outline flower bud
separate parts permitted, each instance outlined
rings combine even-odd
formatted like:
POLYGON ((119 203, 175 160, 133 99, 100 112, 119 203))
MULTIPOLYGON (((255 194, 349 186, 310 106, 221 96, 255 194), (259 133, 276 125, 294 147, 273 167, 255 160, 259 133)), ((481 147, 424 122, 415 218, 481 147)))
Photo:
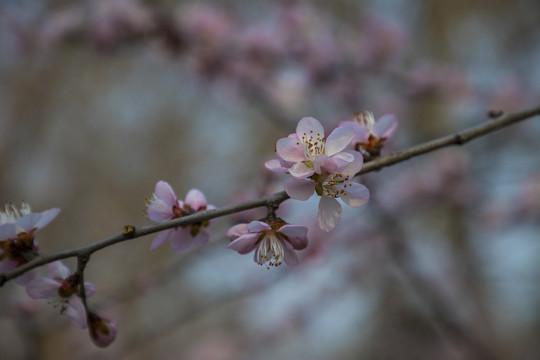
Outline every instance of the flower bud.
POLYGON ((88 327, 90 336, 92 341, 96 346, 104 348, 108 346, 115 340, 117 331, 116 330, 116 325, 111 321, 105 318, 99 316, 94 313, 90 312, 88 319, 88 327))

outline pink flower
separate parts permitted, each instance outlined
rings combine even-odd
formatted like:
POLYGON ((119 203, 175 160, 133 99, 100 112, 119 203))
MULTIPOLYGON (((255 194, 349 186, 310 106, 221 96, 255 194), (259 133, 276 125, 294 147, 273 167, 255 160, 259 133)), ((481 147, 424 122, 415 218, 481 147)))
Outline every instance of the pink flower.
MULTIPOLYGON (((87 318, 85 309, 80 296, 80 277, 70 273, 69 269, 60 261, 56 261, 47 265, 47 271, 50 277, 44 277, 36 279, 27 284, 26 289, 28 295, 35 299, 48 299, 55 307, 60 306, 60 313, 68 316, 73 324, 81 329, 87 327, 87 318)), ((88 282, 84 283, 86 297, 91 297, 96 291, 95 286, 88 282)))
POLYGON ((91 339, 94 344, 99 347, 103 348, 108 346, 115 340, 117 332, 115 323, 92 312, 88 313, 88 326, 91 339))
POLYGON ((358 207, 364 205, 369 199, 369 190, 363 185, 351 181, 355 174, 361 170, 363 163, 363 159, 360 153, 352 151, 350 153, 354 160, 340 169, 335 169, 322 167, 321 174, 314 174, 308 179, 299 179, 292 177, 286 180, 285 185, 285 189, 287 193, 291 198, 299 200, 308 200, 315 192, 321 197, 319 202, 318 213, 318 221, 320 228, 326 231, 331 231, 337 224, 341 214, 341 206, 335 198, 340 198, 348 205, 352 207, 358 207))
POLYGON ((393 135, 397 128, 398 124, 396 116, 392 114, 385 114, 376 121, 374 119, 373 113, 366 111, 355 113, 354 120, 342 122, 341 126, 348 128, 354 132, 355 136, 351 143, 353 144, 355 150, 363 153, 366 158, 369 158, 380 155, 381 151, 384 146, 385 141, 393 135))
MULTIPOLYGON (((48 225, 58 214, 61 210, 56 208, 50 209, 40 213, 33 213, 29 204, 23 202, 19 210, 12 204, 6 204, 5 211, 0 212, 0 272, 7 272, 31 260, 36 254, 38 250, 38 245, 34 238, 34 232, 48 225)), ((35 277, 35 271, 29 271, 15 279, 18 284, 24 285, 35 277)))
POLYGON ((276 151, 278 159, 269 161, 265 165, 269 170, 277 172, 287 172, 297 178, 303 178, 308 177, 314 174, 321 174, 321 167, 337 169, 353 161, 353 157, 348 152, 342 152, 349 144, 355 135, 351 129, 346 127, 337 127, 326 139, 324 136, 324 130, 319 121, 311 117, 304 117, 299 122, 296 129, 296 133, 290 135, 286 138, 279 139, 276 144, 276 151))
POLYGON ((298 264, 298 258, 295 250, 301 250, 306 248, 308 244, 307 235, 307 227, 303 226, 290 225, 279 218, 269 223, 258 221, 253 221, 248 224, 239 224, 232 227, 227 231, 227 237, 232 238, 232 241, 227 247, 241 254, 246 254, 254 250, 254 260, 257 264, 262 265, 266 264, 268 268, 272 266, 280 266, 284 260, 289 265, 294 265, 298 264))
MULTIPOLYGON (((187 193, 185 201, 178 200, 171 186, 166 182, 160 181, 156 184, 153 197, 147 204, 147 216, 149 220, 159 222, 173 219, 192 214, 200 211, 216 209, 214 205, 209 205, 203 193, 197 189, 192 189, 187 193)), ((182 252, 186 250, 194 243, 200 246, 207 245, 209 238, 209 233, 207 229, 209 222, 204 222, 161 231, 152 242, 150 249, 154 249, 164 243, 167 239, 171 239, 171 246, 174 251, 178 252, 182 252)))

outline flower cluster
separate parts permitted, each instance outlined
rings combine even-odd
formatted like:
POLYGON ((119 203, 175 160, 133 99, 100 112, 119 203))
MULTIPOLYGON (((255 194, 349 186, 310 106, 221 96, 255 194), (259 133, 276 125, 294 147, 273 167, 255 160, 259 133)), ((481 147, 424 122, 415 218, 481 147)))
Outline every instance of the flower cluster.
MULTIPOLYGON (((185 201, 179 200, 175 194, 173 188, 166 182, 160 181, 156 184, 152 200, 147 201, 147 207, 146 211, 148 219, 152 221, 159 222, 174 219, 193 214, 200 211, 216 209, 214 205, 207 204, 206 196, 198 189, 192 189, 187 193, 185 201)), ((161 231, 152 242, 150 249, 154 249, 162 244, 168 239, 170 239, 172 249, 177 252, 181 252, 185 251, 194 243, 200 246, 206 245, 209 240, 209 233, 207 229, 209 225, 209 221, 203 222, 161 231)))
MULTIPOLYGON (((89 326, 91 338, 97 346, 107 346, 114 341, 116 334, 115 325, 110 320, 102 318, 88 311, 83 299, 90 297, 96 292, 95 286, 88 282, 84 282, 84 297, 81 291, 81 274, 77 273, 72 274, 66 266, 58 260, 47 265, 48 276, 37 278, 35 269, 30 270, 15 279, 17 283, 26 287, 27 294, 33 299, 46 299, 55 307, 60 307, 60 313, 66 315, 76 327, 83 329, 89 326), (111 330, 107 332, 107 336, 101 335, 105 331, 102 325, 97 329, 97 318, 111 330)), ((35 235, 36 231, 45 227, 59 214, 60 209, 54 208, 38 213, 32 212, 30 205, 23 202, 20 209, 9 203, 5 206, 5 210, 0 212, 0 272, 6 272, 26 263, 38 255, 39 248, 35 235)))
POLYGON ((276 146, 277 159, 268 161, 265 165, 269 170, 284 173, 288 173, 293 176, 285 181, 285 190, 291 198, 299 200, 308 200, 315 192, 321 197, 318 212, 318 222, 321 229, 328 231, 332 230, 339 220, 341 212, 341 206, 336 199, 340 198, 348 205, 352 207, 358 207, 366 203, 369 198, 369 190, 364 186, 351 180, 362 169, 363 159, 361 152, 349 149, 351 142, 356 136, 355 131, 347 126, 341 126, 335 129, 325 138, 325 132, 319 121, 310 117, 305 117, 299 121, 295 133, 277 141, 276 146))
MULTIPOLYGON (((339 221, 341 210, 338 198, 351 207, 359 207, 369 200, 369 192, 366 187, 353 181, 353 177, 360 172, 366 155, 371 156, 379 155, 384 143, 393 133, 397 125, 395 117, 387 115, 375 122, 372 113, 364 112, 355 115, 355 121, 343 123, 326 137, 323 127, 318 120, 310 117, 302 118, 297 125, 296 132, 276 142, 277 159, 266 162, 265 166, 274 172, 291 174, 284 184, 287 193, 292 199, 307 200, 315 193, 320 197, 317 220, 320 228, 325 231, 331 231, 339 221)), ((47 276, 36 278, 33 271, 28 271, 17 279, 20 285, 25 285, 27 294, 33 299, 46 299, 68 317, 75 326, 82 329, 88 328, 90 336, 96 346, 104 347, 113 342, 116 336, 116 324, 88 309, 87 301, 96 291, 96 287, 88 282, 83 282, 84 267, 73 273, 60 260, 47 264, 47 276)), ((306 226, 292 225, 275 215, 276 207, 268 205, 268 216, 259 220, 232 226, 225 234, 232 240, 227 247, 243 255, 254 251, 254 261, 259 265, 269 268, 285 264, 296 265, 299 261, 297 252, 308 247, 308 230, 306 226)), ((60 210, 55 208, 39 213, 33 213, 29 205, 24 202, 20 208, 8 204, 0 215, 0 272, 6 272, 29 261, 38 255, 38 245, 33 233, 49 224, 58 214, 60 210)), ((167 182, 159 181, 155 186, 153 196, 146 204, 146 213, 149 220, 161 223, 216 208, 207 202, 205 195, 198 189, 189 190, 184 201, 180 200, 167 182)), ((208 220, 181 225, 171 224, 172 228, 160 231, 149 248, 154 249, 170 239, 173 251, 184 252, 193 244, 204 246, 209 242, 208 220)))

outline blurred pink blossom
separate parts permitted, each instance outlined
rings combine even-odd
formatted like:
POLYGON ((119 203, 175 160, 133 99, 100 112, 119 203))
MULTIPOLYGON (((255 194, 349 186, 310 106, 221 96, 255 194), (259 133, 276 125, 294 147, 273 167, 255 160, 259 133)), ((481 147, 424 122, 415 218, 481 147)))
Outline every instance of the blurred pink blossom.
POLYGON ((88 315, 88 326, 90 337, 93 343, 97 346, 103 348, 108 346, 115 340, 117 333, 116 324, 107 318, 101 317, 91 311, 88 315))
MULTIPOLYGON (((59 213, 60 209, 54 208, 38 213, 33 213, 29 204, 23 202, 19 209, 12 204, 6 204, 4 212, 0 212, 0 272, 7 272, 29 261, 37 254, 38 248, 37 242, 34 238, 34 232, 48 225, 59 213)), ((17 284, 24 285, 35 277, 35 271, 30 270, 16 279, 17 284)))
POLYGON ((350 128, 355 133, 355 137, 351 143, 356 151, 361 152, 366 160, 372 157, 379 156, 386 141, 388 139, 395 133, 398 123, 396 116, 392 114, 385 114, 376 121, 375 120, 372 112, 366 111, 355 113, 354 120, 342 122, 340 125, 350 128))
MULTIPOLYGON (((86 311, 80 296, 80 277, 75 274, 71 274, 70 270, 60 261, 56 261, 47 265, 47 270, 49 277, 43 277, 32 280, 26 287, 27 294, 34 299, 48 299, 55 307, 60 306, 60 313, 68 316, 73 324, 79 328, 85 328, 87 325, 87 320, 86 311)), ((96 291, 95 286, 88 282, 84 283, 86 297, 91 297, 96 291)))
MULTIPOLYGON (((200 211, 216 209, 214 205, 207 204, 206 198, 200 190, 196 189, 192 189, 187 193, 185 201, 179 200, 171 187, 167 182, 159 181, 156 185, 152 200, 148 201, 146 210, 148 219, 157 222, 169 220, 193 214, 200 211)), ((151 245, 150 249, 154 249, 164 243, 167 239, 171 239, 171 246, 174 251, 179 252, 185 251, 194 243, 200 246, 206 245, 209 240, 209 233, 207 229, 209 225, 209 221, 197 224, 187 225, 161 231, 154 239, 151 245)))

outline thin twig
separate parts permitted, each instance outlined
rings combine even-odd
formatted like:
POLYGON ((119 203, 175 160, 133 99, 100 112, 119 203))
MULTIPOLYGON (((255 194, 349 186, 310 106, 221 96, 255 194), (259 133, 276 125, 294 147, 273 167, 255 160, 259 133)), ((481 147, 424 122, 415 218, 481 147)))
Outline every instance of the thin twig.
MULTIPOLYGON (((263 206, 277 206, 290 197, 283 191, 257 199, 247 201, 213 210, 204 211, 172 220, 139 227, 132 227, 129 232, 123 232, 100 241, 77 248, 53 254, 39 256, 9 272, 0 274, 0 286, 33 268, 58 260, 73 257, 77 257, 85 254, 89 256, 96 251, 109 246, 132 239, 137 238, 168 229, 198 223, 219 217, 263 206)), ((463 145, 476 138, 540 114, 540 105, 524 111, 506 114, 488 122, 470 128, 457 133, 432 140, 410 148, 381 157, 365 164, 358 175, 369 173, 444 147, 456 145, 463 145)))

